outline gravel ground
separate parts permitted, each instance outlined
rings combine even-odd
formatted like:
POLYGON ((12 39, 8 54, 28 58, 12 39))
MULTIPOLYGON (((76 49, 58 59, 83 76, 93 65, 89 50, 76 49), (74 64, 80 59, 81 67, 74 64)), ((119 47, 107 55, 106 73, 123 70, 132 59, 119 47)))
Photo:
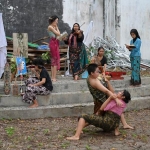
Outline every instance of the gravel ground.
POLYGON ((126 112, 125 115, 127 122, 135 127, 135 130, 124 130, 120 123, 120 128, 121 136, 114 136, 113 132, 109 133, 105 133, 100 129, 93 126, 90 126, 84 129, 84 133, 81 135, 81 139, 78 141, 69 141, 65 138, 74 134, 77 123, 77 117, 53 118, 38 119, 28 120, 19 120, 21 119, 14 120, 10 120, 0 119, 0 150, 61 150, 65 149, 70 150, 150 150, 150 109, 145 109, 145 110, 126 112))

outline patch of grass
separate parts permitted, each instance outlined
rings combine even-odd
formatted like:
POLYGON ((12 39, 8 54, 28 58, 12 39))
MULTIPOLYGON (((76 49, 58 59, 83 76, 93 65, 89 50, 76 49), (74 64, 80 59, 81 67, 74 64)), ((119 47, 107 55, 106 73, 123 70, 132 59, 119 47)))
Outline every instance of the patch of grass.
POLYGON ((125 130, 120 130, 120 132, 123 136, 127 135, 127 131, 125 130))
POLYGON ((39 143, 39 146, 43 146, 43 143, 39 143))
POLYGON ((61 146, 61 147, 65 149, 66 148, 71 144, 68 142, 64 142, 66 143, 62 143, 61 146))
POLYGON ((83 132, 90 132, 89 129, 85 128, 84 127, 83 132))
POLYGON ((50 130, 48 129, 44 129, 43 133, 44 131, 44 134, 49 134, 50 130))
POLYGON ((27 136, 27 138, 29 141, 33 139, 32 138, 31 136, 27 136))
POLYGON ((137 138, 137 135, 134 133, 131 135, 135 138, 137 138))
POLYGON ((86 145, 86 150, 91 150, 90 146, 88 145, 86 145))
POLYGON ((31 147, 31 145, 29 145, 28 144, 27 149, 30 149, 31 147))
POLYGON ((8 136, 12 136, 13 135, 15 131, 14 127, 9 127, 5 128, 5 130, 8 136))
POLYGON ((65 137, 61 134, 58 134, 58 139, 63 139, 65 137))
POLYGON ((148 142, 147 138, 149 138, 145 135, 141 135, 140 137, 142 141, 147 143, 148 142))

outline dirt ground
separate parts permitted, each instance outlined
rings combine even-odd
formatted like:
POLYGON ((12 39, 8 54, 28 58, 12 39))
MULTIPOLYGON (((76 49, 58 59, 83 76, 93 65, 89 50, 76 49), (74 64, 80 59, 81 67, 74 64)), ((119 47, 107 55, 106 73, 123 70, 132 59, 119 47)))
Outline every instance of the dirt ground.
POLYGON ((135 130, 126 130, 122 128, 122 124, 120 124, 120 128, 121 136, 114 136, 113 132, 109 133, 105 133, 100 129, 93 126, 90 126, 84 129, 84 133, 81 135, 81 139, 78 141, 69 141, 65 138, 74 134, 77 123, 77 117, 55 118, 36 119, 30 120, 10 120, 0 119, 0 150, 61 150, 65 149, 70 150, 150 150, 150 109, 145 109, 145 110, 126 112, 125 115, 127 122, 135 127, 135 130))

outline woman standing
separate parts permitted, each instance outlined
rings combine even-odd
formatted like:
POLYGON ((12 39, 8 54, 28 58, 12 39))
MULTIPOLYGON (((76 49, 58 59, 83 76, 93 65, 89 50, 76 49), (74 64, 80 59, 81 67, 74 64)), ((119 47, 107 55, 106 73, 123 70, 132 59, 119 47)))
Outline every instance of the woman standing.
POLYGON ((60 61, 59 46, 59 41, 55 38, 60 35, 60 32, 58 28, 58 19, 60 19, 56 16, 53 16, 49 18, 49 22, 48 31, 50 38, 49 46, 50 50, 51 58, 51 71, 52 81, 55 81, 53 82, 57 81, 56 78, 57 70, 61 69, 60 68, 60 61))
POLYGON ((104 56, 104 52, 105 52, 103 47, 99 47, 98 49, 98 53, 97 56, 92 58, 91 63, 95 63, 99 66, 102 66, 102 70, 104 70, 101 72, 105 74, 107 62, 107 58, 104 56))
POLYGON ((76 22, 73 26, 71 34, 69 35, 67 39, 64 39, 64 42, 69 45, 69 56, 70 64, 72 71, 72 75, 73 73, 74 80, 78 80, 79 79, 79 75, 83 73, 85 69, 87 64, 88 64, 88 61, 86 53, 85 46, 83 43, 84 35, 82 30, 80 30, 80 25, 77 23, 76 22))
POLYGON ((131 85, 136 86, 140 85, 141 83, 140 70, 141 54, 140 50, 141 46, 141 40, 137 30, 136 29, 132 29, 130 32, 131 37, 134 38, 130 41, 130 45, 133 45, 134 47, 135 48, 130 47, 132 46, 126 45, 127 50, 128 48, 131 53, 130 54, 131 67, 132 71, 131 78, 131 85))

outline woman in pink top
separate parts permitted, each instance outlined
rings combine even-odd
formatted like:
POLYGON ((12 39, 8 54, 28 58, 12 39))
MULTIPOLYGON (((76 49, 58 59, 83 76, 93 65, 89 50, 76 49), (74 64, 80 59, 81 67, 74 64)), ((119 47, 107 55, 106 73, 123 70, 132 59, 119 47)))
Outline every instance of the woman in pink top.
POLYGON ((97 111, 97 114, 87 115, 82 115, 79 120, 77 128, 75 135, 71 137, 67 137, 68 140, 79 140, 82 129, 86 126, 88 122, 89 125, 94 125, 94 126, 102 128, 105 131, 109 132, 114 130, 115 131, 115 135, 119 135, 120 134, 118 129, 120 121, 120 117, 124 110, 126 106, 126 102, 127 104, 131 99, 130 93, 126 90, 122 91, 124 92, 120 92, 117 94, 117 98, 122 102, 122 105, 120 106, 117 105, 115 100, 113 100, 113 96, 110 96, 102 105, 99 111, 102 111, 103 113, 104 114, 100 113, 101 114, 102 115, 97 115, 99 114, 97 111))

